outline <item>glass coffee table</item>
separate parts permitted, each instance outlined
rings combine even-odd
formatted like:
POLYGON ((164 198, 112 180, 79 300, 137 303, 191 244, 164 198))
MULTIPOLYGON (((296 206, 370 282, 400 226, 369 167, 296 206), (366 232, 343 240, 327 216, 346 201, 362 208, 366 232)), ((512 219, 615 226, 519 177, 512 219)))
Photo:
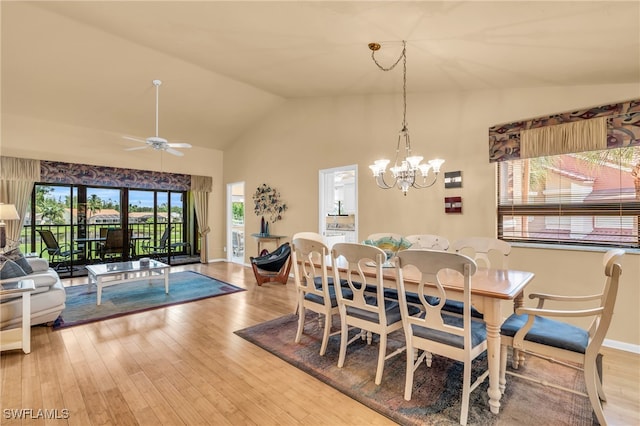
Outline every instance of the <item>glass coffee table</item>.
POLYGON ((97 287, 97 305, 101 305, 102 288, 113 285, 130 282, 146 280, 150 280, 157 276, 162 276, 164 279, 165 293, 169 294, 169 272, 170 266, 164 263, 154 260, 149 260, 148 264, 141 265, 139 261, 118 262, 105 264, 87 265, 86 268, 88 270, 89 284, 95 284, 97 287))

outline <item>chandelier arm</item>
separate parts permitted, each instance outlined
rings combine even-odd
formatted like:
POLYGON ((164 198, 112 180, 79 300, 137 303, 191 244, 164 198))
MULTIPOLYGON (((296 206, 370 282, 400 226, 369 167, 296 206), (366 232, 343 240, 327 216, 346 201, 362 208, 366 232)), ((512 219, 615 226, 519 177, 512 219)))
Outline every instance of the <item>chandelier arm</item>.
POLYGON ((380 173, 379 175, 375 177, 376 182, 378 186, 379 187, 383 189, 391 189, 395 187, 396 186, 397 178, 394 181, 392 185, 387 184, 385 180, 384 181, 384 177, 383 173, 380 173))
MULTIPOLYGON (((437 178, 438 174, 434 172, 433 179, 429 184, 424 184, 422 185, 418 183, 416 179, 414 179, 414 181, 411 186, 417 189, 423 189, 428 188, 432 186, 437 182, 437 178)), ((426 177, 424 177, 423 180, 426 180, 426 177)))

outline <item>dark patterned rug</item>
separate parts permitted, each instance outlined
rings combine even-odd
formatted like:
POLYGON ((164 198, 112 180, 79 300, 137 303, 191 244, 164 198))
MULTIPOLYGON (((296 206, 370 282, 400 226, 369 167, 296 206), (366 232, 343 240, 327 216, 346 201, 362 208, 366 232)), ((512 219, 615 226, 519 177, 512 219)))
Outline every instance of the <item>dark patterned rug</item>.
MULTIPOLYGON (((450 425, 459 424, 463 364, 434 355, 432 367, 420 366, 415 374, 412 401, 404 401, 404 391, 406 355, 402 353, 386 361, 381 386, 375 386, 374 379, 379 344, 375 338, 372 345, 367 345, 365 340, 354 342, 348 347, 345 365, 342 369, 337 368, 340 335, 331 337, 325 357, 319 356, 321 333, 316 314, 308 314, 303 337, 299 345, 294 342, 298 316, 292 314, 234 332, 243 338, 255 344, 398 423, 405 425, 450 425)), ((588 398, 535 384, 512 376, 507 376, 507 389, 501 400, 501 410, 499 415, 493 415, 488 408, 488 379, 471 394, 468 425, 593 425, 591 408, 588 398)), ((522 374, 533 373, 542 379, 584 392, 585 386, 581 374, 572 369, 528 356, 526 365, 517 371, 522 374)), ((404 345, 404 336, 401 331, 390 334, 387 354, 404 345)), ((486 367, 486 359, 480 358, 474 362, 474 376, 481 373, 486 367)), ((333 327, 339 327, 339 321, 333 327)))

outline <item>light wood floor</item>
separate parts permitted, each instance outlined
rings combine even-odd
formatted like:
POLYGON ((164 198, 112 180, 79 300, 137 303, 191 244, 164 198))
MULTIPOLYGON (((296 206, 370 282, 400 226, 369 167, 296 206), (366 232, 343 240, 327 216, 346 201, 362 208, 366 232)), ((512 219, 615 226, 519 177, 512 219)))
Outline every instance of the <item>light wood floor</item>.
MULTIPOLYGON (((218 263, 207 265, 191 265, 174 268, 174 270, 195 270, 243 287, 248 291, 56 331, 46 327, 32 327, 32 354, 24 355, 20 350, 1 353, 0 424, 22 424, 88 425, 181 424, 331 425, 350 424, 386 425, 393 422, 239 337, 233 331, 293 312, 295 305, 295 290, 291 279, 288 285, 268 284, 258 288, 250 269, 234 264, 218 263), (9 421, 6 409, 33 409, 33 417, 43 408, 63 418, 68 409, 68 419, 9 421)), ((604 360, 605 390, 609 399, 605 407, 605 414, 612 425, 640 425, 640 361, 637 355, 607 349, 604 360)), ((86 282, 86 277, 64 282, 70 285, 86 282)))

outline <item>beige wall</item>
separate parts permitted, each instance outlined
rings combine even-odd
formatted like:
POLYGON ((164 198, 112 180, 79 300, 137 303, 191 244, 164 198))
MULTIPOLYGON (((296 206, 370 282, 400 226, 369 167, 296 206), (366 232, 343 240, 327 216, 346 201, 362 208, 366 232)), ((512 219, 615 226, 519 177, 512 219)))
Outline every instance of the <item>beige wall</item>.
MULTIPOLYGON (((129 146, 119 135, 92 129, 79 128, 3 114, 1 132, 0 155, 213 176, 213 192, 210 201, 210 259, 225 258, 225 189, 227 183, 244 181, 246 185, 247 209, 247 235, 259 230, 259 219, 252 212, 251 195, 258 184, 267 183, 279 189, 289 206, 283 221, 271 225, 272 233, 288 235, 305 230, 318 230, 318 170, 351 164, 359 164, 359 213, 360 239, 372 232, 432 233, 445 235, 452 240, 464 236, 495 236, 495 166, 487 162, 488 127, 503 122, 639 97, 639 85, 602 86, 408 95, 408 121, 415 153, 431 158, 439 156, 447 160, 442 169, 463 171, 463 189, 445 191, 441 182, 429 190, 411 191, 405 198, 396 190, 382 191, 373 184, 368 165, 375 159, 393 155, 397 133, 400 128, 402 106, 400 97, 372 96, 290 100, 252 128, 225 153, 221 152, 194 147, 179 158, 149 150, 129 152, 122 151, 129 146), (444 214, 443 196, 460 194, 463 198, 463 215, 444 214), (101 149, 89 141, 99 141, 101 149)), ((535 249, 515 247, 510 262, 513 268, 535 271, 536 278, 527 291, 550 291, 569 294, 594 292, 601 286, 601 253, 570 250, 535 249)), ((639 315, 640 254, 628 254, 623 261, 624 272, 614 321, 607 338, 630 345, 640 346, 639 315)), ((256 252, 255 241, 246 238, 247 256, 256 252)))
POLYGON ((133 145, 122 139, 122 135, 91 129, 74 127, 17 116, 3 114, 1 131, 0 154, 5 156, 128 168, 208 176, 213 177, 213 190, 209 202, 211 232, 208 237, 210 258, 219 258, 225 256, 220 242, 225 238, 225 219, 224 212, 225 194, 222 182, 223 152, 195 147, 185 151, 185 157, 178 157, 150 149, 127 152, 123 150, 133 145))
MULTIPOLYGON (((463 171, 463 188, 444 190, 442 182, 428 190, 412 191, 404 198, 398 190, 381 190, 374 185, 368 167, 376 158, 393 156, 397 133, 400 129, 402 106, 400 97, 372 96, 289 100, 225 151, 224 183, 245 181, 247 198, 247 235, 259 231, 259 218, 252 213, 251 196, 258 184, 266 183, 277 188, 289 206, 283 221, 271 225, 271 232, 290 236, 297 231, 318 230, 318 170, 352 164, 359 164, 359 240, 372 232, 423 233, 443 234, 452 240, 465 236, 495 236, 495 166, 488 163, 488 127, 495 124, 639 97, 640 86, 627 84, 590 87, 571 87, 409 95, 407 117, 414 153, 430 158, 438 156, 445 159, 444 171, 463 171), (450 195, 463 196, 463 215, 444 214, 443 198, 450 195)), ((602 285, 601 253, 570 250, 535 249, 515 247, 510 262, 512 268, 535 271, 536 277, 527 291, 550 291, 569 294, 596 292, 602 285)), ((640 345, 639 316, 637 306, 640 301, 640 254, 628 254, 623 261, 624 273, 615 318, 607 338, 632 345, 640 345)), ((255 240, 246 238, 247 256, 256 252, 255 240)))

